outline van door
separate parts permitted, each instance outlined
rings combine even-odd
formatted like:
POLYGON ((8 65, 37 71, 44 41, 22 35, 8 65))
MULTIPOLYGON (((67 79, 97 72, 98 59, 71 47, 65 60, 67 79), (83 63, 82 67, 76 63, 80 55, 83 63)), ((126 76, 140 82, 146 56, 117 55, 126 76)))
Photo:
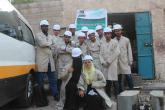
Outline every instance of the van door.
POLYGON ((138 12, 140 13, 135 13, 135 26, 137 43, 138 57, 138 71, 140 75, 141 75, 143 79, 153 79, 154 77, 154 67, 153 54, 152 39, 151 16, 149 12, 138 12))

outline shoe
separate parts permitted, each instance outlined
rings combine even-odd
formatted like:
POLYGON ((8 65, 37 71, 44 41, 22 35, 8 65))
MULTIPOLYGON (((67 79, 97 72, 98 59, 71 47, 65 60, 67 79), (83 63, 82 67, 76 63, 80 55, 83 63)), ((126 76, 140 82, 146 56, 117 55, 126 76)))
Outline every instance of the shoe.
POLYGON ((54 96, 54 100, 57 101, 61 100, 60 99, 60 97, 61 96, 58 95, 54 96))

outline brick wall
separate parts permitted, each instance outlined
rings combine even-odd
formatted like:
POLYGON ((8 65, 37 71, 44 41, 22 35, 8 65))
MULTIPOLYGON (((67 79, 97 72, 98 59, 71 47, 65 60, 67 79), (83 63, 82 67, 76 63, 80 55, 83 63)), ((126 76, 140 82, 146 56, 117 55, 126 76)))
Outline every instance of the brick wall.
POLYGON ((63 9, 61 0, 52 0, 46 1, 47 0, 43 1, 25 4, 16 4, 15 7, 22 13, 32 26, 34 31, 34 32, 38 32, 39 30, 39 24, 40 20, 45 19, 47 19, 50 23, 51 24, 50 28, 52 28, 52 25, 55 23, 59 23, 59 24, 61 23, 63 19, 62 20, 63 14, 63 9))

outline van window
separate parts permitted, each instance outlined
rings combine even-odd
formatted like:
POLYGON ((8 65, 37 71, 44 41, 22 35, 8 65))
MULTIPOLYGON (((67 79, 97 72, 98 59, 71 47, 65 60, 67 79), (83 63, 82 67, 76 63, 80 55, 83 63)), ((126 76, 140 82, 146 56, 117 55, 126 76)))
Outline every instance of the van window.
POLYGON ((32 32, 28 26, 23 22, 20 20, 21 25, 22 29, 21 28, 23 36, 23 40, 33 45, 34 45, 34 38, 32 32))
POLYGON ((17 19, 13 12, 1 11, 0 12, 0 32, 5 34, 9 36, 14 38, 18 38, 19 34, 18 28, 17 19))

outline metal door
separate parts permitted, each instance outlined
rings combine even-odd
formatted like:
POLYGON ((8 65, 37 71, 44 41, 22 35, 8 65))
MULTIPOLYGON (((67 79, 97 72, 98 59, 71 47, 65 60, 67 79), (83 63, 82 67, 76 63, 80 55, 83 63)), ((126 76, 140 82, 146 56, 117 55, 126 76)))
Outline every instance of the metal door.
POLYGON ((136 36, 137 44, 138 60, 138 72, 142 77, 144 79, 153 79, 154 77, 154 70, 153 55, 152 38, 152 30, 151 17, 149 12, 141 12, 139 13, 135 13, 135 20, 136 36))

